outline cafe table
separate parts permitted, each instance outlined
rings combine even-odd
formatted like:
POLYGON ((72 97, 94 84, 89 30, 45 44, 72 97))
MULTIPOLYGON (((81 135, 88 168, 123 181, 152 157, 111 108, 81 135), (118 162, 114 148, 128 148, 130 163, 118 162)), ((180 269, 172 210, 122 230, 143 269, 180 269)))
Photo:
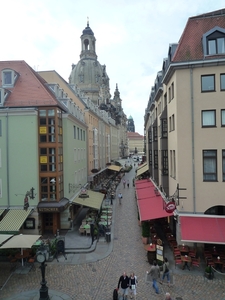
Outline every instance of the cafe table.
POLYGON ((218 257, 213 259, 213 261, 215 265, 215 267, 222 271, 223 273, 224 267, 224 262, 218 255, 218 257))
POLYGON ((112 209, 112 206, 110 205, 106 205, 108 206, 102 206, 102 208, 103 210, 109 208, 107 209, 112 209))
POLYGON ((153 262, 156 258, 156 245, 152 243, 150 244, 148 244, 144 246, 144 248, 147 252, 147 258, 149 263, 152 264, 153 264, 153 262))
POLYGON ((90 225, 88 224, 81 226, 85 229, 89 229, 90 227, 90 225))
POLYGON ((182 255, 181 258, 182 262, 184 263, 182 269, 184 270, 186 266, 187 268, 190 272, 190 266, 189 267, 188 263, 191 264, 192 259, 191 258, 190 256, 186 255, 182 255))
MULTIPOLYGON (((102 225, 107 226, 107 221, 101 221, 97 223, 100 225, 102 225)), ((109 222, 108 220, 108 226, 110 226, 111 224, 110 220, 109 222)))
POLYGON ((178 248, 183 255, 188 255, 189 251, 189 247, 185 245, 179 245, 178 248))

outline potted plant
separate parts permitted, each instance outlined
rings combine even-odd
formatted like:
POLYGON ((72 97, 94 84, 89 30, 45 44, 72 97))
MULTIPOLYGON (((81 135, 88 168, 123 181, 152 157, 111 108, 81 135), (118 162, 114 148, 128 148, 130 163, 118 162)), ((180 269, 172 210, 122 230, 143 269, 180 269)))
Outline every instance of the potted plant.
POLYGON ((214 276, 211 266, 208 265, 205 269, 205 277, 209 279, 213 279, 213 274, 214 276))
POLYGON ((147 244, 148 243, 148 239, 150 235, 150 226, 149 221, 143 221, 142 224, 142 238, 143 244, 147 244))

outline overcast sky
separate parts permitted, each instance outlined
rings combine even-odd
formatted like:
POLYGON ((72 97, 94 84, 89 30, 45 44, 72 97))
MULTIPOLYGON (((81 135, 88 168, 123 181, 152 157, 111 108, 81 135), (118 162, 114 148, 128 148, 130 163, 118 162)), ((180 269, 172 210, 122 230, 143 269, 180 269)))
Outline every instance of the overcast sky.
POLYGON ((67 82, 71 71, 72 63, 77 64, 80 58, 81 46, 80 36, 87 23, 87 17, 89 17, 89 24, 94 33, 96 40, 96 52, 99 62, 106 65, 106 70, 110 80, 110 90, 113 97, 117 82, 122 102, 123 108, 127 117, 132 116, 135 123, 136 131, 143 135, 145 109, 147 106, 149 95, 158 71, 162 69, 163 58, 167 57, 169 44, 178 42, 189 17, 223 8, 225 8, 225 2, 221 0, 214 1, 204 0, 176 0, 172 1, 164 0, 81 0, 6 0, 1 6, 1 43, 0 60, 24 60, 33 68, 38 71, 47 70, 56 70, 67 82))

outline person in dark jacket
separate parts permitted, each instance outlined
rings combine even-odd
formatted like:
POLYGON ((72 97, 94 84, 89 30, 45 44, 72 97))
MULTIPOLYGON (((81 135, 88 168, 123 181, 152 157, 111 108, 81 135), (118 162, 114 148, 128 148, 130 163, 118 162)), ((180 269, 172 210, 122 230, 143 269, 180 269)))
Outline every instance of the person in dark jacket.
POLYGON ((127 299, 128 293, 129 282, 129 278, 126 274, 126 272, 124 272, 122 276, 120 276, 118 284, 118 290, 121 285, 122 292, 123 298, 123 299, 127 299))

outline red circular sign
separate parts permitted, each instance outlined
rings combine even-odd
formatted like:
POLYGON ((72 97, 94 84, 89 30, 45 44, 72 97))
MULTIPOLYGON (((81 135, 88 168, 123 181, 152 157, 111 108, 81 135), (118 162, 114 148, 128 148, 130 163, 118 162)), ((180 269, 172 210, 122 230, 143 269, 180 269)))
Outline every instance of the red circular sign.
POLYGON ((174 202, 168 202, 166 205, 165 209, 167 213, 172 213, 176 208, 176 206, 174 202))

